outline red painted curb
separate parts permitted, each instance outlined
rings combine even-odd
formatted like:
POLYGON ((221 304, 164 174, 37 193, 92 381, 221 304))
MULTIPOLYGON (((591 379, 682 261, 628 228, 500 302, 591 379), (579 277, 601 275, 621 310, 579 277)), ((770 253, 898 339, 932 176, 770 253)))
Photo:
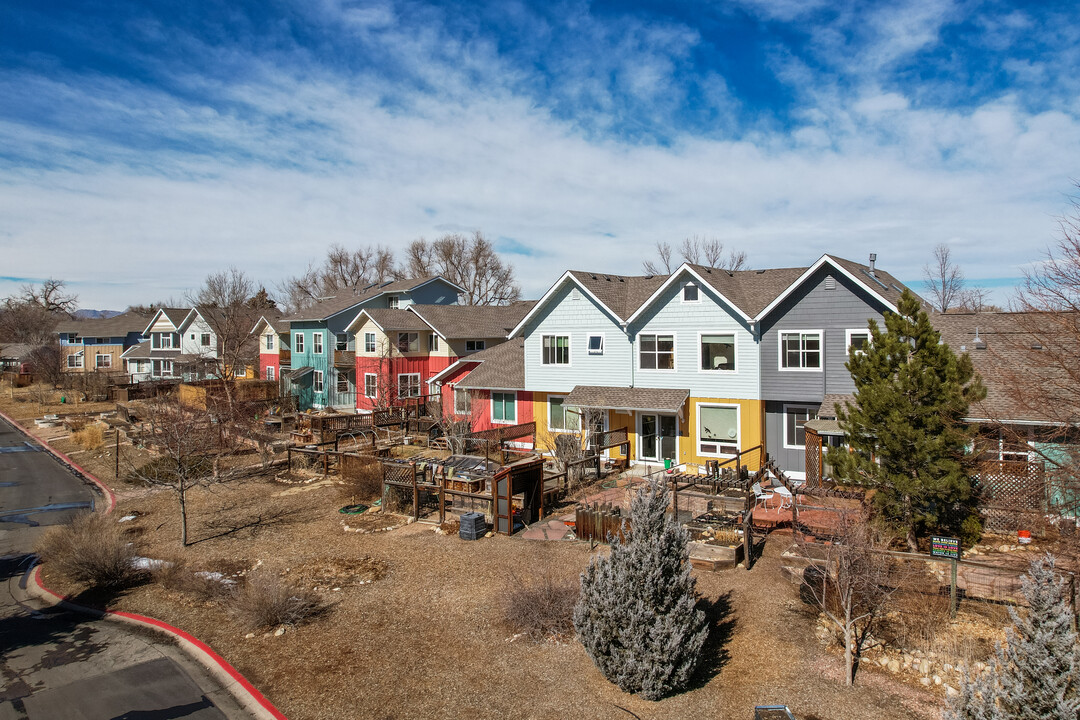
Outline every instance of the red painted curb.
POLYGON ((41 566, 37 564, 32 571, 31 579, 38 588, 60 601, 84 611, 100 613, 104 616, 112 615, 125 618, 142 624, 151 626, 189 642, 206 655, 241 686, 253 699, 277 720, 289 720, 286 716, 282 713, 249 682, 243 675, 205 643, 186 632, 157 619, 123 611, 93 608, 76 604, 67 599, 43 584, 40 576, 41 566))
POLYGON ((80 466, 65 454, 54 449, 48 442, 33 435, 25 429, 14 419, 0 411, 0 416, 23 434, 32 440, 41 444, 46 450, 66 464, 73 468, 99 488, 105 497, 106 503, 104 514, 111 513, 117 503, 114 493, 101 481, 92 474, 80 466))

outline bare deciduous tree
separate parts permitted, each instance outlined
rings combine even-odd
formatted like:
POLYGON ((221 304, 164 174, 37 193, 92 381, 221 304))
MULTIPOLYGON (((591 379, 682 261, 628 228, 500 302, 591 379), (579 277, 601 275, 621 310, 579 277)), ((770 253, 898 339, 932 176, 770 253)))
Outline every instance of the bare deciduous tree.
POLYGON ((857 666, 867 638, 884 615, 889 602, 899 584, 893 563, 886 553, 889 543, 869 522, 866 512, 842 513, 831 544, 823 547, 824 558, 809 567, 804 575, 804 596, 809 596, 842 638, 845 650, 846 685, 853 685, 857 666))
POLYGON ((35 378, 38 382, 45 383, 51 387, 55 387, 63 380, 62 360, 59 345, 51 344, 37 347, 30 352, 26 359, 35 378))
POLYGON ((77 306, 77 295, 66 290, 64 281, 50 278, 38 286, 32 284, 24 285, 17 294, 7 297, 0 306, 0 339, 7 342, 40 345, 48 344, 56 340, 54 332, 57 324, 61 319, 68 318, 77 306))
POLYGON ((933 261, 923 266, 924 283, 932 300, 933 308, 942 313, 946 312, 958 302, 965 286, 965 279, 962 271, 953 261, 950 248, 944 244, 938 244, 933 250, 933 261))
POLYGON ((513 267, 500 257, 489 240, 478 230, 471 235, 454 234, 445 235, 429 243, 422 238, 414 241, 408 246, 399 274, 404 277, 421 277, 429 275, 438 275, 460 286, 464 291, 461 301, 468 305, 495 305, 506 304, 520 299, 520 288, 516 282, 513 267))
POLYGON ((391 280, 397 276, 392 249, 379 245, 367 246, 349 250, 338 244, 330 246, 321 265, 311 263, 301 274, 286 278, 279 287, 280 296, 291 311, 302 309, 322 297, 332 296, 347 288, 352 288, 391 280))
MULTIPOLYGON (((721 269, 732 272, 747 269, 747 257, 744 251, 731 250, 724 256, 725 244, 717 238, 693 235, 684 239, 679 248, 682 259, 687 263, 721 269)), ((657 242, 658 261, 646 260, 643 264, 643 270, 650 275, 669 275, 675 268, 673 264, 673 252, 669 243, 657 242)))
POLYGON ((77 307, 78 298, 76 294, 67 291, 64 280, 50 278, 43 281, 40 286, 29 284, 23 286, 20 291, 19 300, 24 303, 36 305, 53 314, 62 315, 69 315, 75 311, 77 307))
MULTIPOLYGON (((216 367, 216 375, 226 381, 235 380, 237 370, 257 363, 258 357, 257 339, 249 332, 259 317, 259 311, 248 304, 254 293, 254 283, 239 269, 233 267, 226 270, 208 275, 203 285, 190 299, 198 309, 216 336, 217 346, 207 361, 212 360, 216 367)), ((226 382, 226 391, 231 399, 231 391, 226 382)))
POLYGON ((958 294, 955 307, 958 311, 978 313, 979 312, 1000 312, 1001 308, 989 302, 990 297, 990 293, 987 289, 979 287, 971 287, 964 289, 958 294))

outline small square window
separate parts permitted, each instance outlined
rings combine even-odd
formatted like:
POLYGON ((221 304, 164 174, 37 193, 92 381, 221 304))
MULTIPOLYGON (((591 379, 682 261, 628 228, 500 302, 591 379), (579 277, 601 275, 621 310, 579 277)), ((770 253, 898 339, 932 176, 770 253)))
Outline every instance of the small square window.
POLYGON ((683 302, 699 302, 699 290, 697 286, 691 283, 687 283, 683 288, 682 297, 683 302))
POLYGON ((588 355, 604 355, 604 336, 598 334, 588 336, 588 355))

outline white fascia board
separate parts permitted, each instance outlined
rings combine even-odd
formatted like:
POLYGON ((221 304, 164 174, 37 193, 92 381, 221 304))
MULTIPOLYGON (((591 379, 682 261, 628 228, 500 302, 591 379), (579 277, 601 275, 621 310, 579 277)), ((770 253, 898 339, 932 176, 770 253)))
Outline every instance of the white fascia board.
POLYGON ((387 331, 369 315, 366 309, 362 309, 353 320, 347 325, 345 329, 347 332, 351 332, 355 335, 356 330, 353 328, 359 328, 362 324, 360 321, 362 317, 367 317, 377 327, 385 333, 387 331))
POLYGON ((481 364, 484 360, 476 360, 466 357, 464 358, 460 358, 446 368, 432 376, 427 382, 431 383, 442 380, 443 376, 448 375, 456 368, 462 365, 469 363, 481 364))
POLYGON ((898 312, 897 307, 875 290, 834 260, 828 254, 824 254, 821 258, 805 271, 797 280, 792 283, 764 309, 753 319, 758 323, 781 303, 819 269, 827 263, 868 293, 877 298, 891 311, 898 312))
POLYGON ((449 342, 448 338, 441 332, 417 310, 413 309, 417 306, 412 304, 407 308, 405 310, 415 315, 420 319, 437 335, 445 341, 449 342))
POLYGON ((163 310, 159 308, 152 317, 149 323, 142 333, 143 336, 148 337, 151 330, 156 323, 159 316, 163 314, 163 310))
POLYGON ((626 321, 627 326, 643 313, 672 285, 683 270, 687 272, 700 283, 701 289, 707 288, 714 293, 748 323, 752 323, 753 319, 745 313, 733 302, 714 287, 688 264, 684 262, 669 277, 626 321))
POLYGON ((549 289, 518 324, 511 331, 506 337, 509 340, 519 333, 522 328, 544 307, 551 297, 561 286, 568 279, 572 282, 602 308, 620 325, 625 325, 624 321, 575 277, 570 271, 566 271, 549 289))

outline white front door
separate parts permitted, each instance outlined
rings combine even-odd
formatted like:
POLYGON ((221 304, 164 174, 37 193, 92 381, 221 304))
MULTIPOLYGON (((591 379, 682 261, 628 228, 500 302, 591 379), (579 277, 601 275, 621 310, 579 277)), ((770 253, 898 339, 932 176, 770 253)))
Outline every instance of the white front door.
POLYGON ((641 413, 639 417, 639 433, 638 452, 639 459, 657 462, 667 459, 674 463, 677 457, 678 425, 676 415, 641 413))

